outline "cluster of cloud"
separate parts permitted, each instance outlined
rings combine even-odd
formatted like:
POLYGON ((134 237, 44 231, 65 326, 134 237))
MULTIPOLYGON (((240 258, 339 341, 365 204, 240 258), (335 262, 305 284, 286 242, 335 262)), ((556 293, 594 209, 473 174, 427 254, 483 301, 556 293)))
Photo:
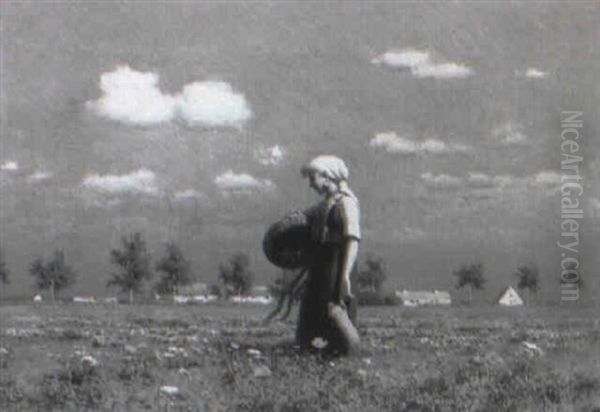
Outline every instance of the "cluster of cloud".
POLYGON ((42 171, 38 171, 33 173, 27 177, 27 181, 30 183, 38 183, 46 181, 52 178, 53 174, 49 172, 42 171))
POLYGON ((280 164, 284 160, 285 156, 285 152, 279 145, 275 145, 267 148, 259 148, 255 151, 254 155, 256 160, 261 164, 265 166, 276 166, 280 164))
POLYGON ((393 68, 409 70, 414 77, 421 78, 451 79, 454 78, 464 78, 473 74, 473 70, 469 67, 455 62, 434 62, 431 57, 428 51, 423 51, 410 48, 396 51, 388 51, 370 60, 372 64, 383 65, 393 68))
POLYGON ((156 195, 159 193, 155 174, 150 170, 142 168, 127 174, 117 175, 104 175, 92 174, 85 177, 82 183, 82 187, 102 194, 111 195, 133 194, 156 195))
POLYGON ((274 183, 267 179, 260 180, 248 174, 244 173, 236 174, 232 170, 228 170, 215 178, 214 181, 215 185, 223 192, 228 193, 239 193, 260 192, 271 191, 274 187, 274 183))
POLYGON ((100 80, 101 97, 97 100, 87 102, 87 107, 100 116, 131 125, 149 126, 181 119, 189 125, 215 127, 223 126, 240 127, 251 118, 252 113, 243 94, 236 93, 228 83, 216 81, 195 82, 184 86, 182 92, 174 95, 161 92, 158 86, 159 78, 157 73, 136 71, 127 66, 119 66, 113 71, 102 74, 100 80))
POLYGON ((427 139, 423 141, 417 141, 404 137, 398 135, 394 132, 386 132, 375 135, 369 142, 370 146, 374 148, 380 148, 390 153, 407 155, 412 154, 438 154, 464 152, 471 150, 470 146, 449 143, 449 144, 437 139, 427 139))
POLYGON ((541 70, 537 68, 531 67, 524 71, 525 72, 519 71, 516 72, 518 76, 535 79, 541 79, 547 77, 549 73, 541 70))
POLYGON ((14 172, 19 170, 19 167, 18 162, 10 160, 6 161, 0 165, 0 169, 1 171, 14 172))
POLYGON ((430 172, 421 173, 421 178, 428 186, 453 188, 463 186, 477 189, 488 188, 500 188, 519 185, 523 186, 546 189, 556 187, 561 184, 561 175, 554 171, 540 171, 540 172, 522 177, 516 177, 508 174, 491 176, 487 174, 478 172, 469 172, 466 177, 462 177, 445 174, 441 174, 435 175, 430 172))
POLYGON ((201 193, 194 189, 187 189, 185 190, 178 191, 173 194, 173 196, 174 200, 181 201, 188 200, 203 199, 204 195, 201 193))

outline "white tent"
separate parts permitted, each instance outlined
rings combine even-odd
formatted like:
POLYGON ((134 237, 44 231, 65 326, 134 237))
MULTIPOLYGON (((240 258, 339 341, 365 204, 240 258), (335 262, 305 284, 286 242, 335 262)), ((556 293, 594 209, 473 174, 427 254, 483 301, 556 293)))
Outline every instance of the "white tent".
POLYGON ((523 306, 523 301, 517 292, 512 286, 508 286, 501 294, 498 300, 498 305, 509 306, 523 306))

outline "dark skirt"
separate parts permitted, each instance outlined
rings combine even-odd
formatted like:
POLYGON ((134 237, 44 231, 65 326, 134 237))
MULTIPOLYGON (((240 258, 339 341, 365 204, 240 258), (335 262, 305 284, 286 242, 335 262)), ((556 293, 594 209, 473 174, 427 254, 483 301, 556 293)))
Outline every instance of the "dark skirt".
MULTIPOLYGON (((303 347, 310 347, 314 338, 320 337, 328 341, 328 349, 334 351, 343 347, 342 337, 328 315, 328 306, 330 302, 339 303, 339 286, 338 271, 342 264, 343 254, 339 243, 324 243, 318 247, 314 257, 313 264, 309 270, 307 284, 300 306, 298 322, 296 333, 296 342, 303 347)), ((352 323, 356 325, 356 311, 355 302, 350 302, 348 310, 348 314, 352 323)))

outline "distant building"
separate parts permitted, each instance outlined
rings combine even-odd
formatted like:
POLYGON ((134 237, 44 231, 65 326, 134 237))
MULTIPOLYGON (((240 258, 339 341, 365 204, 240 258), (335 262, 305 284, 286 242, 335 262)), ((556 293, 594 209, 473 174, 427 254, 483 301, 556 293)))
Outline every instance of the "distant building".
POLYGON ((76 296, 74 297, 73 298, 73 303, 87 304, 91 304, 96 303, 96 301, 95 297, 84 297, 76 296))
POLYGON ((396 291, 395 295, 401 299, 403 306, 414 307, 414 306, 433 305, 451 305, 451 297, 449 292, 436 290, 430 291, 411 291, 403 290, 401 291, 396 291))
POLYGON ((517 292, 512 286, 508 286, 500 295, 497 301, 499 305, 506 306, 523 306, 523 301, 517 292))

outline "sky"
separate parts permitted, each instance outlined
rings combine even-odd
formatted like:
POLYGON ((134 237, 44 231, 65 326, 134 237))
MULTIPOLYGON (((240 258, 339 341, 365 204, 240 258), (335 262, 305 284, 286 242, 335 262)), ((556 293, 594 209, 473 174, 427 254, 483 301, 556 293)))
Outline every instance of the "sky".
POLYGON ((336 154, 345 160, 350 170, 349 184, 360 200, 363 238, 358 259, 374 254, 387 262, 389 288, 454 290, 453 270, 466 263, 483 262, 488 280, 484 296, 495 297, 503 286, 516 283, 513 273, 520 264, 536 264, 541 271, 540 300, 557 301, 559 296, 560 254, 561 110, 582 111, 580 147, 584 188, 579 260, 588 298, 599 291, 600 148, 598 141, 600 6, 597 2, 560 3, 540 2, 322 2, 6 2, 0 3, 0 236, 1 248, 12 276, 3 294, 26 295, 35 292, 26 268, 38 255, 47 258, 59 247, 80 277, 70 293, 102 296, 111 269, 109 253, 128 232, 141 231, 155 260, 164 253, 167 241, 178 242, 200 281, 217 282, 218 265, 238 250, 249 253, 258 284, 269 284, 278 272, 263 256, 260 245, 267 226, 291 210, 305 208, 319 200, 299 173, 302 164, 317 154, 336 154))

